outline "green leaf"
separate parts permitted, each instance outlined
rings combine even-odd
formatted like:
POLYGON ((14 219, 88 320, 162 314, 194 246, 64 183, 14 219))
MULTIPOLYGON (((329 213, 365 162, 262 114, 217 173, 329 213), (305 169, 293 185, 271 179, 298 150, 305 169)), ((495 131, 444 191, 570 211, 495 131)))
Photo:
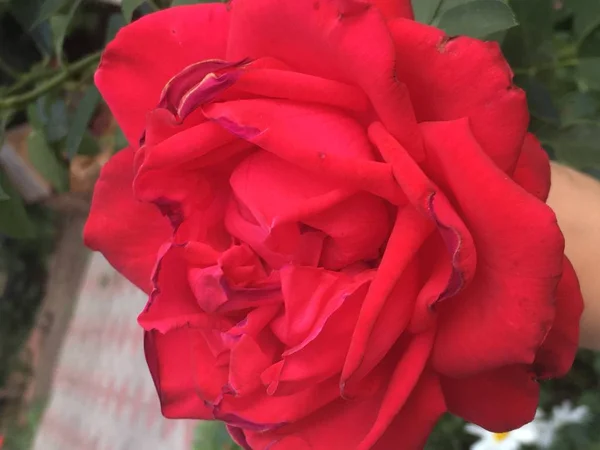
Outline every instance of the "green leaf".
POLYGON ((27 4, 25 7, 27 8, 30 27, 31 29, 45 21, 58 12, 65 3, 66 0, 29 0, 22 2, 27 4))
POLYGON ((593 118, 598 112, 599 108, 598 101, 592 96, 590 92, 579 92, 575 91, 568 94, 562 99, 561 110, 561 121, 564 127, 580 123, 584 120, 593 118))
MULTIPOLYGON (((434 17, 431 23, 437 26, 441 17, 448 11, 459 6, 462 6, 471 3, 476 0, 441 0, 438 7, 434 17)), ((416 4, 420 1, 418 0, 412 0, 413 3, 416 4)), ((506 0, 495 0, 502 2, 506 3, 506 0)), ((432 1, 428 0, 426 1, 432 1)))
POLYGON ((560 125, 560 114, 555 104, 551 93, 544 84, 535 78, 529 77, 519 77, 515 77, 515 83, 526 91, 529 109, 532 115, 533 116, 546 122, 549 122, 556 125, 560 125))
POLYGON ((592 32, 596 28, 600 25, 600 2, 597 0, 568 0, 567 4, 573 12, 574 17, 573 24, 573 29, 576 35, 581 41, 592 32))
POLYGON ((25 1, 19 0, 14 0, 10 2, 10 12, 20 25, 24 28, 35 43, 37 47, 43 55, 50 56, 53 52, 52 30, 47 20, 41 21, 35 21, 40 15, 40 11, 44 0, 29 0, 25 1))
POLYGON ((126 22, 130 22, 132 18, 134 11, 143 4, 145 0, 122 0, 121 10, 126 22))
POLYGON ((112 41, 115 37, 117 33, 122 27, 126 25, 126 23, 122 14, 115 13, 110 16, 108 21, 107 30, 106 32, 105 43, 112 41))
POLYGON ((517 25, 517 22, 509 6, 500 0, 473 0, 473 1, 456 6, 446 11, 441 15, 438 23, 438 27, 444 30, 449 36, 461 35, 465 35, 477 38, 483 38, 493 33, 509 29, 517 25))
POLYGON ((66 34, 69 25, 72 20, 74 15, 82 0, 74 0, 71 5, 67 13, 68 14, 61 14, 55 15, 50 18, 50 23, 54 40, 54 50, 59 62, 62 61, 63 47, 66 34))
POLYGON ((600 123, 589 122, 572 126, 565 130, 561 130, 541 138, 552 146, 556 153, 557 159, 568 163, 577 168, 593 167, 598 165, 600 161, 600 123))
POLYGON ((580 41, 577 50, 577 55, 581 58, 596 57, 600 57, 600 28, 597 28, 587 35, 580 41))
POLYGON ((35 237, 35 229, 27 214, 24 204, 21 198, 11 185, 5 173, 0 169, 0 190, 6 193, 9 198, 0 202, 0 233, 14 238, 20 238, 25 239, 35 237))
POLYGON ((593 57, 591 58, 583 58, 579 60, 578 68, 577 72, 580 80, 584 82, 588 88, 595 90, 600 90, 600 57, 593 57))
POLYGON ((519 50, 525 54, 530 63, 540 60, 548 60, 552 55, 541 57, 537 54, 540 50, 543 43, 551 41, 552 37, 554 21, 554 12, 551 2, 547 0, 511 0, 510 5, 520 26, 520 30, 523 42, 523 47, 519 50))
POLYGON ((62 98, 57 98, 53 101, 48 101, 45 108, 46 114, 46 120, 44 129, 46 137, 50 142, 55 142, 63 138, 67 135, 68 127, 68 115, 66 103, 62 98))
POLYGON ((56 142, 65 137, 68 131, 68 120, 67 107, 65 101, 61 98, 57 98, 53 99, 51 95, 45 95, 27 106, 27 119, 34 129, 42 130, 46 138, 49 142, 56 142))
POLYGON ((53 16, 49 19, 53 37, 54 45, 54 52, 58 60, 62 61, 63 48, 63 44, 67 29, 69 21, 67 15, 63 14, 59 14, 53 16))
POLYGON ((92 118, 100 99, 100 94, 96 87, 92 85, 87 90, 84 96, 77 107, 72 118, 72 123, 66 138, 66 150, 67 156, 70 160, 78 151, 83 137, 88 127, 89 123, 92 118))
POLYGON ((419 22, 427 24, 431 24, 442 3, 442 0, 412 0, 412 4, 415 16, 415 20, 419 22))
POLYGON ((45 120, 42 116, 42 113, 39 104, 41 99, 38 99, 38 101, 27 104, 27 121, 33 128, 38 129, 43 129, 45 126, 45 120))
POLYGON ((27 141, 28 155, 31 162, 40 174, 59 192, 65 192, 68 188, 68 176, 67 169, 58 160, 52 149, 46 141, 42 133, 37 130, 33 130, 29 135, 27 141))
POLYGON ((94 156, 101 152, 100 146, 98 142, 98 139, 93 136, 90 132, 86 131, 81 141, 77 154, 82 155, 90 156, 94 156))

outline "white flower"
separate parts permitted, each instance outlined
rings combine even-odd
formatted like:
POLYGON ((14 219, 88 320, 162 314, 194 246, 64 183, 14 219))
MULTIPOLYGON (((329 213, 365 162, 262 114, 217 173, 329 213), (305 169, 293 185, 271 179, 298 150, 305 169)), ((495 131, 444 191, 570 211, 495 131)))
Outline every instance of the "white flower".
POLYGON ((532 444, 537 442, 539 438, 539 431, 536 414, 536 419, 532 422, 518 429, 509 432, 501 433, 493 433, 473 424, 467 424, 465 428, 467 432, 481 438, 473 445, 470 450, 519 450, 522 444, 532 444))
POLYGON ((586 406, 581 406, 574 408, 570 402, 566 401, 559 406, 555 406, 552 411, 551 416, 547 420, 544 416, 542 411, 538 410, 533 421, 516 430, 504 433, 493 433, 473 424, 468 424, 464 427, 467 432, 480 438, 471 448, 471 450, 520 450, 522 445, 535 444, 541 448, 549 448, 553 441, 558 430, 562 427, 569 424, 580 423, 588 419, 589 411, 586 406))
POLYGON ((583 423, 588 417, 589 413, 589 409, 584 405, 574 408, 569 401, 565 401, 559 406, 555 406, 552 411, 552 416, 550 421, 557 427, 559 427, 568 424, 583 423))
POLYGON ((574 408, 569 401, 565 401, 560 406, 556 406, 553 408, 551 417, 540 425, 540 438, 538 445, 542 448, 549 448, 553 441, 558 430, 566 425, 580 423, 588 419, 589 413, 589 409, 585 406, 581 406, 574 408))

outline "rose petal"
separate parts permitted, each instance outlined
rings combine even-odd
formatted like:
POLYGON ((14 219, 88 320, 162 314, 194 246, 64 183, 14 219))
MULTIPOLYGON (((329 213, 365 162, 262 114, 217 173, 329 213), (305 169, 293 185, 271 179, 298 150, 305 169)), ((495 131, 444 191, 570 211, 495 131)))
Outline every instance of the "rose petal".
POLYGON ((295 221, 321 231, 327 235, 321 255, 321 266, 328 269, 337 270, 363 260, 377 259, 391 227, 386 203, 376 196, 366 193, 351 195, 346 191, 341 191, 328 182, 315 180, 308 171, 299 168, 267 152, 256 152, 239 164, 231 175, 230 182, 234 193, 239 201, 251 212, 253 217, 265 228, 270 228, 288 221, 295 221))
MULTIPOLYGON (((244 432, 247 443, 252 449, 287 450, 319 450, 342 449, 358 449, 361 442, 367 434, 374 421, 380 406, 382 396, 381 392, 361 400, 337 400, 304 420, 267 433, 244 432), (336 429, 340 432, 331 432, 336 429)), ((417 450, 422 449, 431 430, 440 415, 445 409, 444 401, 437 377, 428 371, 420 379, 401 412, 394 419, 385 433, 372 448, 376 450, 387 450, 401 446, 402 450, 417 450)))
POLYGON ((233 345, 231 352, 229 367, 229 383, 236 395, 247 395, 257 389, 262 389, 261 377, 261 373, 271 365, 275 361, 276 355, 281 353, 281 345, 269 330, 264 330, 255 338, 246 334, 241 336, 238 342, 233 345))
POLYGON ((166 9, 143 17, 122 29, 107 47, 95 77, 96 84, 132 146, 136 147, 144 129, 146 114, 157 106, 163 89, 171 78, 186 67, 201 60, 224 57, 229 25, 229 15, 227 6, 222 4, 207 4, 166 9), (153 45, 140 45, 140 42, 151 43, 153 45))
POLYGON ((441 415, 446 411, 446 407, 438 377, 433 371, 425 369, 416 386, 401 411, 397 414, 385 433, 372 448, 372 450, 387 450, 396 446, 401 442, 403 447, 409 450, 419 450, 424 448, 431 431, 441 415))
POLYGON ((404 331, 409 322, 418 290, 418 267, 413 259, 423 243, 433 230, 433 225, 411 206, 407 206, 399 211, 383 257, 363 304, 355 328, 343 370, 340 384, 342 392, 350 390, 379 363, 404 331))
MULTIPOLYGON (((278 269, 289 263, 300 260, 299 255, 302 255, 301 244, 303 240, 299 227, 295 224, 285 224, 281 226, 269 227, 259 224, 253 216, 238 202, 233 197, 229 202, 225 216, 225 227, 230 234, 248 245, 273 269, 278 269)), ((310 238, 310 252, 315 254, 317 260, 320 256, 322 243, 315 242, 310 238)))
POLYGON ((212 59, 198 62, 186 67, 168 82, 162 92, 158 107, 164 108, 177 115, 180 120, 184 120, 196 108, 212 100, 220 93, 234 84, 241 75, 241 66, 247 64, 246 60, 231 63, 226 61, 212 59))
POLYGON ((441 385, 449 412, 453 413, 490 431, 500 433, 514 430, 533 420, 538 404, 539 386, 534 380, 534 374, 524 365, 512 365, 460 379, 441 377, 441 385))
MULTIPOLYGON (((422 144, 407 89, 395 76, 395 49, 385 20, 380 11, 366 3, 355 0, 328 0, 284 2, 269 0, 240 0, 233 5, 230 37, 227 53, 228 58, 259 57, 266 55, 278 58, 298 71, 355 85, 367 94, 379 118, 396 138, 416 157, 422 157, 422 144)), ((408 7, 405 1, 398 1, 398 11, 407 13, 408 7)), ((382 2, 385 11, 391 11, 392 2, 382 2)))
POLYGON ((377 261, 380 257, 384 245, 392 228, 392 222, 386 201, 368 193, 359 193, 320 213, 307 218, 304 222, 309 226, 322 231, 327 235, 323 248, 320 263, 322 267, 333 270, 339 270, 356 263, 367 261, 377 261))
POLYGON ((264 306, 254 309, 248 313, 246 317, 229 330, 227 333, 233 336, 240 336, 244 334, 255 336, 268 324, 276 317, 282 306, 278 304, 276 305, 270 305, 264 306))
POLYGON ((550 186, 550 167, 548 155, 542 148, 536 137, 529 132, 526 137, 512 178, 527 191, 541 200, 545 202, 548 197, 550 186))
MULTIPOLYGON (((205 122, 191 127, 180 126, 175 129, 173 135, 161 141, 151 145, 147 142, 144 151, 144 160, 138 171, 138 178, 148 171, 165 169, 171 167, 177 167, 181 169, 192 162, 195 167, 203 167, 201 161, 205 155, 236 140, 234 136, 212 122, 205 122), (196 163, 200 159, 200 164, 196 163)), ((162 115, 164 110, 157 110, 149 114, 153 116, 162 115)), ((149 127, 151 131, 153 127, 149 127)))
POLYGON ((507 365, 521 363, 532 364, 536 351, 548 332, 554 317, 553 297, 555 288, 561 274, 564 242, 554 215, 550 208, 506 176, 482 150, 470 131, 468 119, 421 124, 429 156, 445 179, 440 181, 446 192, 459 207, 460 214, 471 233, 478 252, 477 271, 470 285, 449 304, 439 303, 440 326, 433 356, 434 367, 442 373, 454 376, 462 376, 507 365))
POLYGON ((242 396, 224 395, 220 403, 215 406, 215 417, 234 426, 239 426, 252 431, 264 431, 278 428, 289 423, 294 423, 311 415, 338 397, 337 379, 333 378, 322 383, 309 386, 305 389, 288 395, 276 395, 268 396, 262 388, 249 395, 242 396))
POLYGON ((563 261, 563 273, 556 291, 556 315, 551 329, 536 356, 534 367, 539 378, 552 378, 565 376, 570 369, 578 349, 579 339, 579 322, 583 309, 583 301, 577 276, 569 260, 565 257, 563 261))
POLYGON ((416 334, 421 333, 428 329, 432 328, 436 325, 437 316, 435 307, 437 302, 443 300, 449 296, 456 295, 455 286, 452 285, 453 275, 457 273, 449 256, 447 248, 439 234, 433 234, 422 247, 417 258, 421 263, 421 270, 427 278, 418 295, 409 327, 409 331, 416 334))
POLYGON ((528 125, 528 110, 524 92, 512 85, 512 73, 497 43, 482 41, 463 36, 449 39, 441 30, 411 20, 398 19, 390 21, 389 26, 396 45, 398 78, 407 84, 418 122, 455 120, 464 117, 469 117, 473 134, 484 150, 502 169, 511 173, 515 166, 528 125))
POLYGON ((333 80, 287 70, 264 68, 254 68, 250 66, 236 83, 234 89, 259 97, 277 98, 299 102, 317 103, 334 107, 347 109, 357 112, 365 112, 369 106, 369 101, 366 95, 359 89, 353 86, 333 80))
POLYGON ((304 420, 293 423, 274 431, 265 433, 245 432, 247 442, 253 449, 286 450, 305 450, 356 449, 363 437, 367 434, 370 425, 374 419, 381 400, 381 394, 367 399, 351 401, 343 400, 337 400, 309 416, 304 420), (333 433, 332 430, 339 430, 333 433))
POLYGON ((396 204, 401 203, 404 197, 393 179, 389 165, 374 161, 375 157, 361 125, 356 121, 335 111, 320 107, 295 104, 279 100, 269 100, 260 99, 234 101, 208 105, 204 109, 207 116, 238 136, 309 172, 320 179, 351 190, 367 190, 396 204))
MULTIPOLYGON (((394 370, 375 420, 369 432, 361 442, 358 449, 369 450, 385 435, 401 410, 412 405, 406 405, 415 388, 418 388, 419 381, 429 357, 434 340, 435 334, 434 330, 412 337, 407 347, 403 352, 400 360, 394 370)), ((414 410, 409 414, 415 414, 414 410)))
POLYGON ((164 334, 170 330, 185 327, 193 326, 207 328, 211 327, 224 330, 231 328, 234 324, 221 317, 209 316, 200 308, 186 279, 187 265, 182 247, 171 247, 166 250, 164 255, 160 260, 154 275, 155 281, 154 289, 143 312, 138 316, 138 322, 146 331, 157 330, 164 334))
POLYGON ((427 176, 402 145, 378 122, 374 122, 369 127, 368 131, 370 139, 380 152, 385 161, 391 164, 395 178, 411 204, 422 214, 430 219, 435 225, 446 246, 452 260, 452 271, 444 290, 440 292, 435 302, 456 294, 471 281, 476 265, 476 252, 472 237, 468 229, 457 213, 447 197, 427 176))
POLYGON ((245 450, 253 450, 249 445, 246 439, 243 428, 235 427, 227 425, 227 429, 234 442, 245 450))
POLYGON ((280 336, 285 333, 285 339, 281 339, 286 345, 287 349, 283 354, 283 364, 275 370, 275 367, 263 375, 263 381, 269 385, 269 392, 285 393, 305 387, 307 383, 314 384, 324 381, 340 372, 346 355, 358 313, 368 288, 371 276, 363 273, 355 279, 349 279, 333 272, 324 272, 317 278, 311 277, 309 271, 319 273, 318 269, 294 268, 286 270, 290 274, 282 277, 283 287, 286 298, 285 314, 280 320, 273 322, 272 326, 280 336), (337 282, 329 285, 321 281, 328 276, 337 278, 337 282))
POLYGON ((379 8, 384 15, 389 19, 395 18, 402 17, 409 19, 414 20, 414 15, 411 0, 370 0, 375 6, 379 8))
POLYGON ((266 151, 258 151, 247 157, 236 167, 231 176, 230 181, 233 192, 236 197, 260 224, 266 227, 272 227, 276 224, 291 221, 302 221, 308 216, 316 214, 331 207, 349 195, 348 193, 337 195, 330 195, 340 190, 334 184, 325 180, 315 180, 311 173, 288 162, 266 151))
POLYGON ((227 370, 210 363, 213 357, 201 335, 200 330, 188 328, 180 328, 164 334, 157 331, 145 331, 144 345, 147 362, 157 390, 163 415, 169 418, 200 419, 205 420, 214 418, 210 405, 216 393, 227 380, 227 370), (200 368, 197 361, 201 361, 208 366, 200 368))
POLYGON ((114 155, 104 167, 96 184, 89 217, 84 230, 84 239, 87 246, 102 253, 118 271, 147 293, 151 292, 151 273, 156 262, 159 247, 170 238, 171 232, 168 222, 154 205, 144 204, 134 199, 132 190, 133 176, 133 151, 128 148, 114 155))

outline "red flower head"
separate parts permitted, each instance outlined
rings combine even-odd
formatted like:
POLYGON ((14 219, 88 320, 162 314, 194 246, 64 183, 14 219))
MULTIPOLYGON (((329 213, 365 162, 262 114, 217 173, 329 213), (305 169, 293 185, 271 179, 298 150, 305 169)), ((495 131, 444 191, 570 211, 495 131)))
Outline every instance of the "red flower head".
POLYGON ((131 144, 108 162, 97 185, 85 240, 151 297, 139 320, 144 329, 147 358, 166 417, 225 420, 234 438, 247 449, 420 449, 440 414, 447 410, 498 433, 517 427, 532 419, 538 402, 538 379, 566 374, 575 354, 582 303, 577 280, 563 253, 563 239, 554 215, 545 202, 549 185, 549 163, 537 140, 527 133, 528 115, 524 92, 512 85, 512 74, 497 45, 465 37, 449 38, 442 31, 413 21, 409 0, 235 0, 230 5, 212 4, 173 8, 143 18, 122 30, 105 52, 95 80, 131 144))

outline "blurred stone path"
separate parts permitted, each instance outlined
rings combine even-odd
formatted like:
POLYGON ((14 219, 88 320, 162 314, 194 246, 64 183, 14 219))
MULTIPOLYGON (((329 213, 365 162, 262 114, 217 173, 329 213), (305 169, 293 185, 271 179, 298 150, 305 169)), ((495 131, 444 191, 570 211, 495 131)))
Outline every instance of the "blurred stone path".
POLYGON ((160 414, 157 396, 143 356, 142 332, 135 319, 146 302, 146 296, 115 272, 100 254, 92 254, 89 264, 55 372, 51 395, 32 450, 191 450, 194 423, 190 421, 173 421, 164 419, 160 414))

